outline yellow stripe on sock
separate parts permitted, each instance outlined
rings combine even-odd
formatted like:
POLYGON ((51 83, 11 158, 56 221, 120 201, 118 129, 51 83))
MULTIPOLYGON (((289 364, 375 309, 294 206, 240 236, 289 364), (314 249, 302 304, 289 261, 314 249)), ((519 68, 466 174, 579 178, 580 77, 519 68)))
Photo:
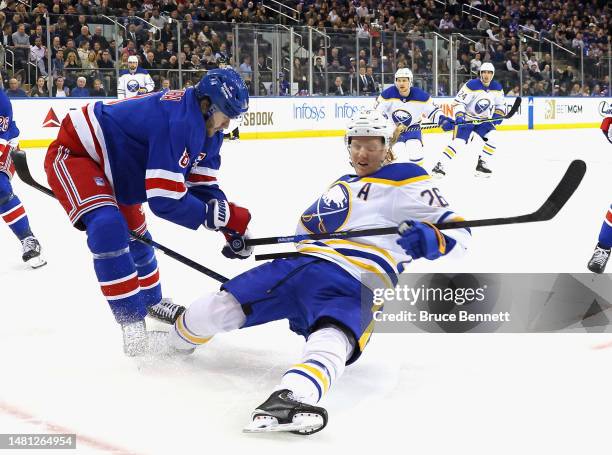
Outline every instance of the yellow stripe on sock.
POLYGON ((184 313, 176 320, 175 327, 179 334, 190 342, 194 344, 198 344, 199 345, 204 344, 210 341, 213 337, 198 337, 190 333, 185 327, 183 318, 185 313, 184 313))
POLYGON ((306 370, 312 374, 323 384, 324 388, 324 392, 326 392, 329 388, 329 381, 322 372, 318 369, 310 365, 306 364, 298 364, 293 366, 293 368, 301 368, 306 370))

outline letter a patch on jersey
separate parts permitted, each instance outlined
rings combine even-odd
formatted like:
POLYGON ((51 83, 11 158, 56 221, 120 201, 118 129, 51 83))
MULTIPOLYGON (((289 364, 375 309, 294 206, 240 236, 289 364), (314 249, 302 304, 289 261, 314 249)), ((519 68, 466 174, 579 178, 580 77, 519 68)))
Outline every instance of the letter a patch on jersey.
POLYGON ((186 148, 181 157, 181 158, 179 161, 179 165, 181 168, 185 168, 189 165, 190 161, 190 158, 186 148))
POLYGON ((360 198, 364 200, 364 201, 368 201, 367 200, 372 183, 366 183, 360 190, 357 195, 357 198, 360 198))

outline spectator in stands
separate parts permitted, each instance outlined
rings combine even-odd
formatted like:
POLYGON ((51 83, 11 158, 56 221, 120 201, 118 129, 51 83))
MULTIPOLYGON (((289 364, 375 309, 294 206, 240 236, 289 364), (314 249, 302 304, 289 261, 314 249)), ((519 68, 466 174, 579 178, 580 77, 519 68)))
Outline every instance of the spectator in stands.
POLYGON ((448 12, 445 12, 442 18, 439 23, 438 27, 440 31, 447 31, 451 30, 455 28, 455 25, 448 12))
POLYGON ((89 96, 94 97, 105 97, 108 95, 107 94, 100 79, 95 79, 93 83, 93 88, 89 91, 89 96))
POLYGON ((373 67, 367 65, 366 70, 366 77, 368 80, 368 84, 373 87, 373 92, 372 90, 371 94, 375 95, 379 93, 380 89, 379 88, 379 84, 374 76, 373 67))
POLYGON ((72 90, 71 97, 88 97, 90 96, 89 89, 86 88, 86 78, 82 76, 81 76, 77 78, 77 86, 72 90))
POLYGON ((89 31, 89 27, 85 25, 81 27, 81 31, 79 35, 75 38, 75 44, 77 48, 80 48, 83 42, 88 42, 91 46, 92 42, 92 37, 89 31))
POLYGON ((100 47, 102 50, 107 49, 109 48, 109 44, 102 32, 103 32, 102 26, 96 26, 95 29, 94 34, 91 38, 92 45, 96 43, 99 43, 100 47))
POLYGON ((52 91, 52 96, 55 97, 68 97, 70 93, 70 92, 69 88, 64 85, 65 81, 64 77, 61 76, 56 79, 55 84, 52 91))
POLYGON ((13 33, 12 38, 13 46, 14 46, 13 50, 15 54, 15 64, 18 69, 25 69, 27 64, 30 45, 29 37, 25 31, 25 24, 19 24, 17 31, 13 33))
POLYGON ((6 90, 6 93, 9 98, 14 98, 27 97, 27 95, 25 91, 20 87, 20 83, 18 79, 13 77, 9 81, 9 88, 10 89, 6 90))
POLYGON ((330 94, 337 96, 344 96, 348 94, 345 87, 343 85, 343 79, 341 76, 337 76, 334 81, 334 85, 332 89, 331 90, 330 94))
POLYGON ((251 64, 251 60, 250 56, 246 55, 243 59, 243 61, 240 65, 239 68, 239 72, 243 78, 248 77, 246 76, 251 77, 251 76, 253 72, 251 64))
POLYGON ((7 47, 13 46, 12 35, 13 33, 12 28, 10 23, 6 23, 2 28, 2 35, 0 38, 0 45, 1 45, 6 48, 7 47))
POLYGON ((290 86, 289 82, 285 79, 285 76, 283 72, 279 72, 278 77, 279 91, 279 95, 282 96, 286 96, 290 95, 290 86))
POLYGON ((47 50, 42 44, 42 41, 40 37, 36 37, 34 45, 30 47, 30 61, 34 63, 39 71, 43 76, 47 76, 46 62, 47 50))
POLYGON ((67 79, 68 85, 72 85, 76 79, 77 76, 81 69, 80 61, 78 61, 75 53, 69 53, 66 61, 64 65, 64 71, 66 79, 67 79))
POLYGON ((46 85, 46 80, 44 77, 40 76, 37 80, 36 85, 30 90, 29 95, 31 97, 48 97, 48 93, 46 85))
POLYGON ((171 89, 170 80, 167 78, 163 78, 161 84, 161 89, 164 90, 169 90, 171 89))
POLYGON ((481 57, 480 53, 476 53, 474 57, 470 62, 470 71, 473 73, 478 74, 479 71, 482 64, 481 57))

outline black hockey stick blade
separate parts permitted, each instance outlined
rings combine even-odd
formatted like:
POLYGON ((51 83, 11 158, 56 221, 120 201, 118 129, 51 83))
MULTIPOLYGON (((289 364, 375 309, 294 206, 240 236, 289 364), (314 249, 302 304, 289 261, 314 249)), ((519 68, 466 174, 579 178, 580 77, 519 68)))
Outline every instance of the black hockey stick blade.
MULTIPOLYGON (((228 278, 192 260, 169 248, 150 239, 144 237, 133 231, 130 231, 130 235, 135 239, 152 247, 162 252, 168 256, 222 283, 228 281, 228 278)), ((52 190, 38 183, 32 176, 29 169, 25 152, 20 150, 13 150, 11 154, 15 167, 17 173, 20 179, 25 183, 49 196, 56 198, 52 190)))
MULTIPOLYGON (((533 213, 511 217, 458 221, 435 224, 439 230, 492 226, 543 221, 551 220, 566 203, 581 183, 586 171, 586 164, 581 160, 574 160, 570 164, 563 177, 554 190, 541 207, 533 213)), ((314 234, 303 234, 281 237, 272 237, 246 240, 246 246, 285 243, 294 243, 305 240, 339 239, 357 237, 397 234, 397 227, 386 227, 361 230, 314 234)))

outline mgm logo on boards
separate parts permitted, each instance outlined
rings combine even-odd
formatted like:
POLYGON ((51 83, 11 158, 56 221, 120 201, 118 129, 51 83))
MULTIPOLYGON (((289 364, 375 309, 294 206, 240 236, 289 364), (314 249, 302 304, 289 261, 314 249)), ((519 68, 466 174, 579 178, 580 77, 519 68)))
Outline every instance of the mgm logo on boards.
POLYGON ((545 100, 545 111, 544 118, 548 120, 549 119, 556 119, 558 115, 569 114, 581 114, 583 111, 583 106, 580 104, 572 104, 558 103, 557 100, 551 99, 553 100, 545 100))

